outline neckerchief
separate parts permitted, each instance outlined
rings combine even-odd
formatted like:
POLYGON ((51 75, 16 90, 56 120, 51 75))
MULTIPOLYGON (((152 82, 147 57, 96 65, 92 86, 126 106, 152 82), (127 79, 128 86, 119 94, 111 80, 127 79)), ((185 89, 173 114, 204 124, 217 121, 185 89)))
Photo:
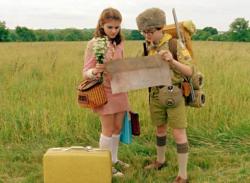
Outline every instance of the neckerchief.
POLYGON ((169 41, 172 37, 171 35, 166 33, 166 34, 163 35, 163 36, 160 40, 158 44, 156 44, 150 43, 148 47, 149 49, 149 55, 153 55, 157 54, 158 50, 159 46, 160 47, 165 43, 169 41))

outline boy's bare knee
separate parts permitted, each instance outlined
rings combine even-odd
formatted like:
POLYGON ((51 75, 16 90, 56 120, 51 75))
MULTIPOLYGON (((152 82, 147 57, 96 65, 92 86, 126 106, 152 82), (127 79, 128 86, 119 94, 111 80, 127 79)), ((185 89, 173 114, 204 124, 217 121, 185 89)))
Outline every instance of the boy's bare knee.
POLYGON ((183 143, 187 142, 187 140, 186 129, 173 129, 173 135, 176 143, 183 143))
POLYGON ((159 135, 163 134, 166 134, 166 125, 165 124, 163 125, 157 126, 156 130, 156 134, 161 134, 159 135))

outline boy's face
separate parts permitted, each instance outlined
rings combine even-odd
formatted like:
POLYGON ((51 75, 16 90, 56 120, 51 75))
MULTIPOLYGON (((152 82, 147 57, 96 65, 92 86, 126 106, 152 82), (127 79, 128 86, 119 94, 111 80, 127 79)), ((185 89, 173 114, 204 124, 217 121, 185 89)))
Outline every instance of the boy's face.
POLYGON ((163 35, 162 30, 163 29, 158 29, 155 28, 151 29, 142 31, 143 36, 144 36, 146 41, 155 43, 159 42, 163 35))

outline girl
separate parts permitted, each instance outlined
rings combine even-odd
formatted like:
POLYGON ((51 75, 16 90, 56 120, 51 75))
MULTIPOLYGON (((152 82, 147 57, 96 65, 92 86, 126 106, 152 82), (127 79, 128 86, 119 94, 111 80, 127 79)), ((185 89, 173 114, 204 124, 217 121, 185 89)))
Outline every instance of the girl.
MULTIPOLYGON (((112 157, 112 164, 118 164, 124 168, 128 168, 130 166, 128 164, 121 161, 117 158, 120 135, 121 130, 123 121, 125 115, 125 111, 129 110, 128 98, 127 93, 112 94, 110 81, 111 79, 108 74, 105 70, 105 63, 106 63, 112 60, 119 59, 123 58, 123 54, 124 46, 121 34, 121 27, 122 17, 119 11, 113 8, 104 9, 100 16, 93 39, 88 42, 87 47, 85 53, 85 59, 83 73, 83 77, 87 79, 91 79, 100 78, 102 72, 103 74, 103 82, 108 100, 106 104, 100 107, 94 108, 93 111, 99 114, 101 123, 101 132, 100 136, 99 145, 101 149, 106 149, 110 150, 112 157), (96 59, 93 53, 93 45, 95 42, 96 38, 105 37, 105 35, 108 39, 108 46, 107 51, 105 55, 104 64, 97 63, 96 59)), ((113 176, 123 176, 123 173, 120 172, 113 167, 112 168, 113 176)))

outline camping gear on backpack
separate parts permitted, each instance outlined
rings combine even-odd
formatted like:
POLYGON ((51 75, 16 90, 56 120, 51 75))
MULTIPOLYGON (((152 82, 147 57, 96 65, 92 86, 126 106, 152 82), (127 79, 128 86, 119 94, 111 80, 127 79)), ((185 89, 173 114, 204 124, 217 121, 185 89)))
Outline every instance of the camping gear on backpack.
POLYGON ((141 135, 140 134, 140 125, 139 118, 139 114, 135 112, 129 111, 130 116, 131 120, 132 135, 137 136, 141 135))
MULTIPOLYGON (((197 79, 194 85, 193 78, 193 77, 189 79, 189 81, 186 79, 185 78, 181 85, 182 89, 182 93, 185 99, 185 102, 186 106, 195 107, 203 107, 205 104, 205 94, 203 90, 202 91, 203 83, 203 79, 202 77, 202 82, 198 82, 197 79)), ((195 76, 198 77, 198 75, 195 76)), ((200 74, 199 76, 201 76, 200 74)))
POLYGON ((111 183, 112 179, 112 166, 111 155, 110 151, 106 150, 96 149, 91 147, 74 146, 67 148, 63 147, 55 148, 51 148, 47 150, 43 157, 44 183, 84 183, 82 182, 91 183, 111 183))
POLYGON ((191 107, 199 107, 197 108, 202 107, 205 105, 205 95, 203 91, 201 90, 194 90, 194 93, 195 97, 193 101, 189 101, 189 98, 186 98, 186 105, 190 106, 191 107))
POLYGON ((82 107, 88 108, 92 108, 99 107, 107 103, 107 99, 103 84, 102 85, 102 80, 98 79, 96 80, 85 80, 80 83, 77 89, 78 96, 77 101, 78 99, 78 104, 82 107))
POLYGON ((192 77, 192 81, 194 90, 198 90, 202 88, 203 88, 204 82, 204 75, 200 72, 198 71, 194 73, 192 77))

